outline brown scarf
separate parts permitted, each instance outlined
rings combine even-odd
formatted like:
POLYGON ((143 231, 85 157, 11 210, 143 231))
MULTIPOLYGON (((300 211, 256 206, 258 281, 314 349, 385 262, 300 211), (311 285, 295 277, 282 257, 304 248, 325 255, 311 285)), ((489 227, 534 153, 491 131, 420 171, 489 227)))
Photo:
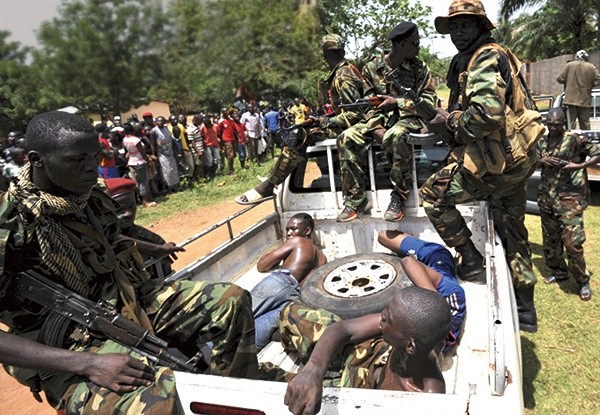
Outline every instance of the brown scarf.
POLYGON ((16 204, 19 214, 23 220, 34 220, 37 239, 40 247, 41 261, 55 275, 60 275, 68 288, 84 296, 90 295, 90 289, 93 285, 93 279, 90 273, 84 265, 81 255, 61 227, 52 217, 53 215, 63 216, 81 211, 86 206, 92 190, 84 194, 59 197, 42 191, 30 180, 31 166, 28 162, 20 171, 16 180, 11 182, 8 193, 16 204))

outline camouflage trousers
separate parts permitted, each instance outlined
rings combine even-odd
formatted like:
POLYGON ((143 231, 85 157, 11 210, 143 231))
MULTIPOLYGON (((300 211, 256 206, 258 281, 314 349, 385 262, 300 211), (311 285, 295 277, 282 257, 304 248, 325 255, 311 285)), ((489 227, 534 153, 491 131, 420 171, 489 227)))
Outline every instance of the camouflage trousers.
POLYGON ((364 120, 348 128, 341 133, 338 138, 337 143, 338 154, 342 179, 342 193, 344 201, 344 205, 355 209, 362 205, 366 199, 368 151, 373 138, 372 134, 375 130, 385 128, 388 117, 384 114, 377 113, 364 120))
MULTIPOLYGON (((343 387, 376 388, 377 384, 376 370, 384 366, 392 349, 381 337, 357 344, 346 345, 330 362, 323 386, 343 387)), ((340 317, 324 309, 312 309, 297 302, 292 302, 281 312, 280 329, 282 345, 286 351, 298 354, 304 364, 308 361, 311 353, 327 326, 341 320, 340 317)))
POLYGON ((553 201, 548 198, 539 198, 538 203, 539 205, 543 236, 543 250, 546 265, 551 269, 551 275, 566 276, 572 276, 579 284, 589 283, 590 275, 586 267, 583 245, 586 239, 583 217, 584 207, 577 198, 553 201), (564 257, 565 251, 568 261, 568 267, 564 257))
POLYGON ((503 174, 495 175, 488 174, 478 179, 465 170, 460 162, 453 162, 441 169, 428 179, 420 189, 423 205, 428 217, 447 246, 452 247, 463 245, 472 235, 456 205, 478 201, 488 201, 491 207, 495 228, 501 239, 505 250, 507 262, 512 272, 513 283, 515 287, 523 284, 532 285, 536 283, 528 240, 528 231, 524 225, 527 181, 535 169, 537 157, 533 148, 526 158, 509 166, 503 174))
POLYGON ((385 133, 382 145, 391 167, 390 172, 390 180, 393 186, 392 197, 400 198, 403 206, 411 193, 412 186, 412 146, 407 142, 409 133, 416 133, 420 131, 423 126, 422 122, 418 119, 414 118, 403 118, 396 123, 385 133))
POLYGON ((335 138, 339 134, 340 130, 333 128, 327 129, 315 128, 305 129, 307 135, 306 139, 294 146, 284 146, 282 151, 268 177, 268 182, 275 186, 283 183, 286 179, 296 167, 306 160, 306 149, 311 144, 331 138, 335 138))
MULTIPOLYGON (((250 378, 256 378, 258 369, 254 337, 254 327, 249 293, 236 285, 221 283, 178 281, 165 286, 142 303, 155 329, 156 335, 167 341, 188 356, 192 356, 207 343, 212 342, 210 361, 210 373, 216 375, 250 378)), ((134 392, 119 394, 80 378, 74 380, 71 374, 71 385, 61 399, 58 408, 64 409, 67 414, 183 414, 184 410, 178 400, 174 374, 170 368, 156 367, 155 380, 149 387, 138 387, 134 392)), ((78 348, 74 350, 101 353, 127 353, 149 364, 147 359, 123 346, 110 341, 106 341, 100 346, 78 348)))

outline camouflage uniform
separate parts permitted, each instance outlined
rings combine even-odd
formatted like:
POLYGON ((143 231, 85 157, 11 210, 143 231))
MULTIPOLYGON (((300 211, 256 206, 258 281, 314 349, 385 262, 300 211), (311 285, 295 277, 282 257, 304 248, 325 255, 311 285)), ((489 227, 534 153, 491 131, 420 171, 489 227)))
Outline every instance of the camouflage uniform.
MULTIPOLYGON (((485 45, 474 53, 466 72, 460 75, 459 95, 462 100, 457 103, 460 109, 449 117, 448 124, 455 133, 454 138, 457 145, 451 156, 450 163, 434 174, 421 188, 420 192, 427 215, 448 247, 463 246, 472 235, 456 205, 476 201, 487 200, 491 204, 494 222, 503 243, 515 286, 522 284, 533 285, 537 281, 533 270, 527 230, 524 224, 527 180, 536 168, 537 158, 534 142, 522 146, 515 125, 515 114, 519 108, 510 108, 516 96, 515 90, 523 85, 513 85, 516 74, 512 73, 505 52, 501 52, 496 46, 485 45), (507 139, 514 150, 522 150, 519 156, 510 161, 504 147, 507 139), (505 132, 511 127, 513 132, 510 138, 505 132), (504 80, 503 75, 510 77, 504 80)), ((541 128, 538 121, 534 120, 531 125, 541 128)))
MULTIPOLYGON (((136 224, 134 224, 128 229, 122 231, 123 235, 139 240, 152 243, 158 245, 164 245, 166 242, 161 236, 143 227, 136 224)), ((168 257, 167 257, 154 264, 151 269, 148 269, 151 278, 157 278, 169 275, 172 271, 171 262, 168 257)), ((153 257, 143 257, 144 261, 153 260, 153 257)))
MULTIPOLYGON (((420 131, 424 126, 422 119, 414 110, 412 100, 398 98, 397 121, 394 122, 394 112, 384 112, 380 110, 372 110, 367 113, 364 120, 345 130, 338 139, 338 149, 343 182, 344 205, 356 209, 366 201, 366 178, 365 169, 367 158, 368 146, 373 139, 372 132, 380 128, 388 128, 384 136, 382 144, 391 166, 390 176, 393 186, 393 196, 400 198, 403 204, 407 200, 411 187, 411 162, 412 151, 406 140, 408 133, 420 131)), ((435 106, 437 100, 428 67, 419 59, 413 58, 399 66, 394 80, 405 88, 417 91, 424 100, 435 106)), ((399 91, 391 80, 385 77, 394 69, 387 64, 383 54, 367 63, 363 69, 363 74, 367 87, 364 96, 379 95, 399 96, 399 91)))
MULTIPOLYGON (((324 386, 365 388, 373 389, 378 387, 377 370, 385 365, 392 350, 391 346, 384 341, 382 337, 378 337, 358 344, 347 344, 332 360, 329 365, 324 382, 324 386)), ((297 353, 306 365, 311 353, 327 326, 341 320, 338 316, 324 309, 312 309, 292 301, 282 312, 280 323, 281 340, 285 351, 297 353)))
MULTIPOLYGON (((91 276, 93 283, 81 290, 87 292, 86 297, 94 301, 102 299, 122 310, 124 302, 114 263, 107 258, 112 257, 101 240, 105 239, 117 255, 118 266, 136 291, 137 303, 148 317, 156 334, 188 356, 192 356, 208 342, 213 343, 210 355, 210 374, 252 378, 256 376, 257 364, 250 296, 246 291, 234 285, 219 283, 180 281, 148 290, 148 278, 134 244, 123 250, 117 241, 119 230, 111 198, 98 188, 93 190, 83 210, 63 216, 57 215, 51 216, 80 254, 86 275, 91 276)), ((16 295, 10 276, 33 267, 47 269, 40 259, 37 228, 39 219, 30 215, 39 199, 35 196, 23 197, 18 202, 12 194, 4 194, 0 199, 0 239, 4 256, 0 264, 0 319, 14 334, 65 349, 101 353, 127 353, 150 364, 147 360, 131 350, 102 337, 88 336, 71 337, 76 331, 75 323, 67 322, 64 335, 52 336, 56 331, 48 328, 47 312, 40 306, 16 295), (41 333, 51 333, 47 338, 41 333)), ((8 372, 20 382, 43 390, 50 404, 69 413, 84 413, 177 414, 184 413, 178 400, 172 369, 156 366, 155 380, 150 387, 139 387, 132 393, 118 394, 93 384, 88 379, 66 372, 43 372, 11 366, 8 372)), ((69 285, 61 277, 47 274, 48 278, 69 285)))
MULTIPOLYGON (((586 239, 584 230, 583 213, 589 204, 590 194, 586 168, 566 171, 556 167, 542 164, 541 179, 538 189, 538 201, 542 225, 545 262, 553 275, 566 277, 568 275, 574 277, 579 284, 589 283, 590 276, 585 263, 583 245, 586 239), (568 260, 568 268, 564 256, 565 249, 568 260)), ((565 132, 561 137, 554 139, 547 137, 538 142, 538 157, 555 157, 577 163, 584 163, 587 157, 592 157, 600 154, 600 147, 592 143, 584 136, 569 132, 565 132)))
MULTIPOLYGON (((362 113, 358 110, 340 111, 337 106, 354 102, 363 96, 363 80, 358 69, 346 60, 342 60, 332 71, 327 79, 328 89, 328 96, 336 115, 329 117, 323 117, 318 128, 311 128, 302 143, 293 147, 285 146, 268 178, 269 183, 276 185, 281 184, 301 162, 305 160, 305 153, 308 145, 313 142, 337 137, 341 131, 362 119, 362 113)), ((298 134, 305 134, 302 130, 298 134)))

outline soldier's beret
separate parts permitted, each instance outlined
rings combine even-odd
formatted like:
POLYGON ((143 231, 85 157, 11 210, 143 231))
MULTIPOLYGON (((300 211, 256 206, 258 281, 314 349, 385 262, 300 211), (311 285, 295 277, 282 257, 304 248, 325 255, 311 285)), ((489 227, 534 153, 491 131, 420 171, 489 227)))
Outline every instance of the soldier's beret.
POLYGON ((339 35, 335 34, 328 34, 322 37, 322 48, 325 50, 343 50, 345 46, 345 42, 339 35))
POLYGON ((387 37, 389 40, 393 40, 400 41, 410 37, 415 33, 418 33, 418 27, 414 23, 410 22, 403 21, 392 29, 388 34, 387 37))
POLYGON ((130 192, 134 192, 137 185, 135 181, 130 179, 124 178, 109 178, 105 180, 108 191, 111 197, 113 197, 125 193, 130 192))

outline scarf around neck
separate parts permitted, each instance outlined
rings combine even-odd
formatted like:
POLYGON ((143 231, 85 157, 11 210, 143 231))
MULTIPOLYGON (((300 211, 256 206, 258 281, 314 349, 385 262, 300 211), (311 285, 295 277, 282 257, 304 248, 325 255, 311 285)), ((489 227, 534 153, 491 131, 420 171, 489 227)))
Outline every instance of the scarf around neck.
POLYGON ((459 74, 467 70, 467 66, 473 55, 481 46, 492 43, 497 43, 491 35, 489 31, 484 31, 474 43, 467 49, 456 54, 451 61, 446 80, 451 92, 450 94, 448 106, 448 111, 452 111, 459 108, 454 108, 458 102, 460 93, 459 86, 459 74))
POLYGON ((33 219, 35 232, 40 249, 41 262, 70 289, 86 297, 90 292, 93 280, 83 263, 82 257, 58 222, 53 217, 62 216, 79 212, 84 209, 91 195, 92 190, 84 194, 61 197, 42 191, 31 180, 31 166, 28 162, 9 186, 8 193, 14 202, 21 218, 25 220, 33 219))

